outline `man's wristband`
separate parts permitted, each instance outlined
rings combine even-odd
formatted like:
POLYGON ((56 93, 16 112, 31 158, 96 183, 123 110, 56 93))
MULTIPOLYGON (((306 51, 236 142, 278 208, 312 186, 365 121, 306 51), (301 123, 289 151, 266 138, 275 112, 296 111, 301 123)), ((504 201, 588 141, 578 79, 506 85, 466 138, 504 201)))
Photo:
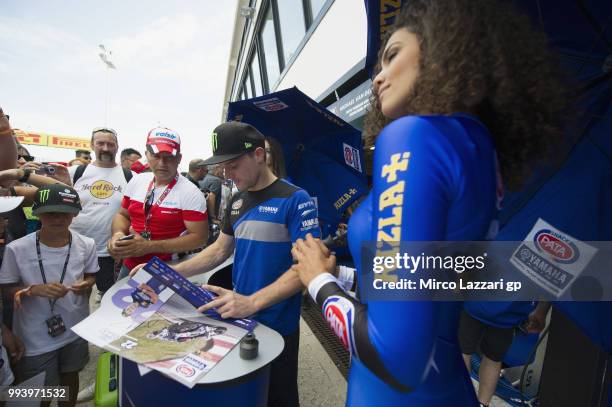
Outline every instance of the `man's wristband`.
POLYGON ((30 169, 23 169, 23 176, 18 179, 19 182, 26 183, 28 180, 32 172, 30 169))

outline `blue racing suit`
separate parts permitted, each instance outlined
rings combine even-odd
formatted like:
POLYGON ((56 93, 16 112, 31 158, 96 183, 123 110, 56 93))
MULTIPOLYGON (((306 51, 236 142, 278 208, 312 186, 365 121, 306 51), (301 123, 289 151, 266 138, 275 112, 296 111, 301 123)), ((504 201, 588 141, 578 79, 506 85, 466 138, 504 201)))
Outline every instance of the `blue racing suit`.
MULTIPOLYGON (((447 116, 410 116, 399 118, 385 127, 378 137, 374 153, 373 190, 352 216, 348 228, 349 246, 358 269, 358 278, 366 271, 361 270, 361 246, 364 241, 440 241, 485 240, 497 212, 496 201, 497 174, 495 151, 488 130, 473 117, 465 115, 447 116)), ((457 343, 458 319, 461 303, 413 301, 367 301, 355 299, 344 291, 332 275, 325 273, 314 279, 309 286, 310 294, 322 308, 325 317, 352 354, 347 401, 347 406, 408 406, 447 407, 478 406, 477 400, 457 343)))

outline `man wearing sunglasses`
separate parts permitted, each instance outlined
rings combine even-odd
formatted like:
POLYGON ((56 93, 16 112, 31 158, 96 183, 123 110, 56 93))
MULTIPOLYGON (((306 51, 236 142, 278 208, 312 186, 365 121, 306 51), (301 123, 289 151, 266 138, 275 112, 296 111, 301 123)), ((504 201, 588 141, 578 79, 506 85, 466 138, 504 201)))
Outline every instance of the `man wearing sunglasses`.
POLYGON ((35 157, 30 155, 29 151, 22 145, 18 143, 17 144, 17 157, 18 159, 17 163, 19 168, 22 168, 26 163, 34 161, 35 157))
MULTIPOLYGON (((95 160, 91 163, 69 167, 70 178, 81 200, 82 210, 72 223, 70 229, 93 239, 96 243, 98 262, 100 269, 96 275, 97 301, 114 284, 114 260, 108 252, 107 245, 111 235, 111 222, 120 207, 127 184, 133 175, 130 171, 126 173, 116 160, 119 145, 116 131, 109 128, 96 128, 92 131, 91 142, 91 148, 95 154, 95 160)), ((89 150, 77 150, 77 157, 81 151, 81 160, 85 154, 91 159, 89 150)))
POLYGON ((136 175, 128 186, 120 209, 112 223, 112 237, 108 244, 111 254, 118 259, 125 259, 120 277, 126 275, 129 270, 141 263, 145 263, 154 256, 168 262, 179 260, 203 247, 208 239, 208 226, 206 205, 203 195, 195 185, 178 173, 178 166, 181 160, 179 135, 172 130, 165 128, 155 128, 148 133, 146 157, 152 171, 136 175))

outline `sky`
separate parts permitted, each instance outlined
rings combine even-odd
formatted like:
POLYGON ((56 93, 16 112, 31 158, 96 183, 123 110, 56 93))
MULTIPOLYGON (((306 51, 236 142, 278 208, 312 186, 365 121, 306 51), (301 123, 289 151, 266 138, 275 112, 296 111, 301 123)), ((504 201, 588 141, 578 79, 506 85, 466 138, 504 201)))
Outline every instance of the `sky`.
MULTIPOLYGON (((0 105, 9 116, 12 127, 25 130, 89 138, 94 127, 108 126, 118 131, 120 150, 131 146, 144 154, 146 135, 150 129, 161 125, 177 131, 181 137, 183 158, 180 167, 185 169, 192 158, 206 158, 211 155, 210 135, 215 127, 220 124, 237 0, 141 0, 137 1, 115 0, 106 1, 86 0, 2 0, 2 13, 0 17, 0 105), (101 60, 99 43, 112 51, 111 60, 118 69, 109 71, 101 60), (107 96, 108 100, 108 119, 106 123, 107 96)), ((75 157, 72 150, 27 146, 31 154, 42 160, 67 160, 75 157)))

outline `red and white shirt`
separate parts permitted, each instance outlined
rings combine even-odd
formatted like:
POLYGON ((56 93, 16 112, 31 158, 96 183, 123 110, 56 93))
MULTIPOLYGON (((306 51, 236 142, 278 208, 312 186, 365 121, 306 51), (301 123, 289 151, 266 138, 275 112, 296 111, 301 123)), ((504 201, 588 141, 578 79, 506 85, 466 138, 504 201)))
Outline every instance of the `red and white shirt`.
MULTIPOLYGON (((151 240, 165 240, 178 237, 186 233, 185 221, 196 222, 207 220, 206 202, 202 193, 197 187, 184 177, 179 175, 179 179, 160 205, 153 205, 149 228, 151 235, 151 240)), ((149 186, 154 176, 152 172, 135 175, 126 187, 121 207, 128 211, 131 223, 131 228, 137 233, 142 233, 145 229, 145 221, 144 204, 149 186)), ((125 259, 125 265, 130 269, 139 264, 146 262, 154 256, 166 261, 172 260, 172 253, 152 253, 145 256, 125 259)), ((166 186, 154 188, 154 203, 163 194, 166 186)))

